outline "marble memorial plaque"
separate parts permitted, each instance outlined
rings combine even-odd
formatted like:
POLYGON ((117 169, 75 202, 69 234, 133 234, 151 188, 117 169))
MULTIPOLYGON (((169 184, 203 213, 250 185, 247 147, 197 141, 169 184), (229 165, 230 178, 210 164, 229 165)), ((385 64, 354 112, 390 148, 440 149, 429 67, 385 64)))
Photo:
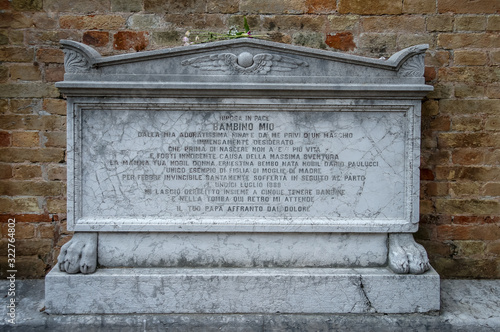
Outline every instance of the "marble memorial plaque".
POLYGON ((404 223, 411 211, 405 203, 410 193, 405 181, 409 174, 409 133, 408 108, 374 107, 306 107, 293 111, 273 107, 266 111, 256 111, 212 105, 209 110, 196 110, 161 106, 151 109, 112 107, 81 109, 81 154, 80 177, 82 201, 79 207, 81 217, 76 223, 102 229, 140 230, 143 224, 166 230, 195 230, 199 227, 246 229, 272 226, 285 227, 290 231, 308 225, 322 227, 367 225, 373 227, 404 223))
POLYGON ((412 233, 418 230, 421 99, 433 88, 424 84, 424 58, 427 44, 406 48, 386 59, 374 59, 253 39, 240 39, 104 57, 89 46, 72 41, 61 41, 66 60, 64 81, 56 85, 67 98, 68 230, 75 231, 73 238, 61 248, 57 266, 46 276, 46 302, 48 314, 218 313, 384 313, 429 312, 439 309, 439 276, 431 269, 425 249, 414 241, 412 233))

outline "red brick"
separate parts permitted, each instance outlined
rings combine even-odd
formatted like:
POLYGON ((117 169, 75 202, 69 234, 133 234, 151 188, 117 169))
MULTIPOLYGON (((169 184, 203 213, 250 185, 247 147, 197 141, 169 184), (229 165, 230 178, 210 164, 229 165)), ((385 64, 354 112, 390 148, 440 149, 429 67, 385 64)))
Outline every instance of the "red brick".
POLYGON ((342 32, 332 35, 327 35, 325 43, 330 47, 336 49, 343 51, 350 51, 355 49, 356 48, 356 44, 354 42, 353 34, 350 32, 342 32))
POLYGON ((17 10, 18 11, 37 11, 42 10, 43 5, 43 1, 41 0, 11 0, 13 9, 17 10))
POLYGON ((451 122, 450 117, 446 116, 440 116, 433 118, 430 123, 430 129, 434 131, 449 131, 451 126, 451 122))
POLYGON ((479 66, 484 66, 487 62, 487 55, 485 51, 458 50, 454 50, 454 64, 456 65, 479 66))
POLYGON ((13 167, 13 178, 16 179, 20 179, 22 180, 26 179, 41 178, 42 174, 41 166, 37 165, 17 165, 13 167))
POLYGON ((436 78, 436 72, 435 68, 431 67, 425 67, 424 73, 425 81, 428 82, 434 81, 436 78))
POLYGON ((43 109, 48 112, 52 114, 62 115, 66 115, 66 101, 62 99, 44 99, 43 102, 43 109))
POLYGON ((442 114, 467 115, 488 114, 496 114, 500 113, 500 100, 496 99, 484 100, 449 100, 445 99, 439 101, 439 112, 442 114))
POLYGON ((500 29, 500 16, 498 15, 494 15, 496 16, 489 16, 488 19, 486 30, 499 31, 500 29))
POLYGON ((119 50, 129 50, 142 51, 148 46, 149 42, 148 37, 148 32, 121 31, 114 35, 114 39, 113 46, 114 44, 114 49, 119 50))
POLYGON ((422 115, 425 116, 434 116, 438 114, 439 112, 439 106, 438 101, 434 100, 428 100, 422 103, 422 115))
POLYGON ((492 147, 499 146, 500 140, 500 133, 485 133, 477 132, 467 133, 453 132, 451 133, 439 133, 438 138, 438 143, 439 147, 444 148, 449 148, 482 147, 492 147))
POLYGON ((483 119, 478 117, 457 117, 453 119, 453 127, 452 127, 454 131, 478 131, 483 129, 483 119))
POLYGON ((449 163, 451 154, 450 151, 444 150, 433 150, 428 153, 425 151, 422 152, 421 157, 422 163, 422 167, 425 168, 425 166, 441 165, 445 165, 449 163))
POLYGON ((26 162, 51 162, 60 163, 65 161, 65 150, 61 148, 42 148, 38 149, 26 148, 0 148, 0 162, 13 162, 17 163, 26 162))
POLYGON ((41 109, 41 101, 38 99, 11 99, 10 104, 10 109, 11 113, 21 114, 25 114, 38 113, 41 109))
MULTIPOLYGON (((435 203, 436 205, 436 210, 440 213, 456 215, 487 215, 496 214, 500 213, 500 202, 497 200, 481 200, 449 199, 445 199, 437 198, 435 203)), ((500 237, 500 227, 496 226, 499 232, 496 234, 497 238, 500 237)), ((472 232, 473 230, 467 227, 466 227, 468 232, 472 232)))
POLYGON ((44 223, 48 222, 52 222, 52 218, 50 215, 46 214, 0 214, 0 223, 7 223, 9 219, 15 219, 16 223, 21 222, 30 222, 35 223, 44 222, 44 223))
POLYGON ((440 225, 445 224, 451 224, 451 218, 450 216, 442 215, 422 214, 420 216, 420 223, 425 225, 425 227, 429 227, 429 226, 424 224, 440 225))
POLYGON ((278 15, 274 16, 268 16, 264 17, 263 21, 263 25, 264 29, 269 30, 279 30, 277 31, 286 30, 323 30, 325 23, 325 19, 321 16, 315 16, 307 15, 309 16, 287 15, 278 15))
POLYGON ((339 0, 338 9, 339 13, 345 14, 346 13, 350 13, 368 15, 398 14, 402 14, 403 1, 399 0, 339 0))
POLYGON ((54 239, 55 235, 55 225, 53 224, 38 224, 36 230, 36 236, 43 239, 44 238, 54 239))
POLYGON ((10 0, 0 0, 0 10, 7 10, 11 9, 11 4, 10 0))
POLYGON ((489 13, 494 14, 500 11, 500 3, 496 0, 477 0, 473 1, 467 0, 437 0, 438 6, 438 12, 441 13, 450 12, 460 14, 470 14, 474 13, 478 14, 485 13, 489 13))
POLYGON ((500 181, 500 168, 496 167, 490 167, 486 166, 482 167, 457 167, 441 166, 437 166, 435 171, 437 180, 458 180, 481 181, 500 181))
POLYGON ((337 4, 337 0, 306 0, 305 5, 307 9, 306 10, 307 13, 332 13, 336 11, 337 4))
POLYGON ((445 276, 448 278, 499 278, 496 265, 499 263, 494 259, 480 259, 478 260, 468 259, 442 258, 438 258, 430 262, 432 265, 440 275, 445 276))
POLYGON ((110 9, 110 1, 94 0, 77 1, 73 0, 43 0, 43 10, 50 12, 66 12, 85 13, 108 12, 110 9))
POLYGON ((449 192, 449 187, 448 183, 438 182, 429 182, 425 184, 424 188, 425 194, 432 197, 441 196, 447 196, 449 192))
POLYGON ((487 21, 487 17, 483 15, 465 15, 463 16, 459 16, 455 17, 455 31, 483 31, 486 29, 487 21))
POLYGON ((4 131, 0 131, 0 147, 9 147, 11 144, 11 134, 8 132, 4 131))
POLYGON ((453 16, 451 15, 437 15, 435 16, 428 16, 426 19, 426 30, 430 32, 449 32, 453 30, 453 16))
POLYGON ((0 65, 0 82, 2 82, 3 83, 8 81, 9 77, 9 68, 7 67, 8 66, 0 65))
POLYGON ((329 26, 332 31, 337 31, 356 30, 359 25, 360 17, 359 15, 330 15, 327 17, 329 22, 329 26))
POLYGON ((91 46, 100 47, 106 46, 109 42, 109 33, 104 31, 86 31, 83 35, 83 43, 84 43, 91 46))
POLYGON ((222 14, 233 14, 238 12, 239 10, 239 0, 209 0, 207 4, 207 13, 222 14))
POLYGON ((490 117, 486 119, 486 122, 484 128, 486 130, 499 131, 500 129, 500 116, 490 116, 490 117))
POLYGON ((62 29, 54 30, 46 30, 30 29, 25 31, 25 35, 26 43, 33 46, 40 47, 40 46, 44 47, 48 46, 52 47, 56 47, 60 46, 60 40, 63 39, 77 40, 81 40, 81 32, 74 30, 60 30, 62 29))
POLYGON ((469 47, 480 48, 500 47, 500 35, 493 33, 442 33, 438 35, 438 46, 449 49, 465 48, 469 47))
POLYGON ((30 223, 16 223, 15 227, 15 231, 16 239, 30 239, 34 237, 35 229, 34 225, 30 223))
POLYGON ((420 200, 420 214, 430 214, 435 213, 434 205, 432 201, 430 200, 420 200))
POLYGON ((25 130, 56 131, 61 131, 65 130, 66 123, 65 118, 60 116, 54 115, 43 115, 43 116, 27 114, 28 115, 0 115, 0 122, 3 122, 5 129, 10 130, 16 130, 20 129, 25 130))
MULTIPOLYGON (((181 14, 204 13, 206 10, 206 1, 186 0, 144 0, 144 10, 147 12, 177 14, 181 14)), ((252 5, 251 8, 257 8, 263 5, 259 2, 254 4, 250 3, 252 5)), ((246 11, 245 3, 240 3, 240 11, 246 11)), ((266 2, 262 3, 265 7, 266 2)))
POLYGON ((465 149, 457 149, 453 150, 452 155, 452 159, 454 164, 465 165, 480 165, 484 163, 485 159, 485 154, 482 150, 474 149, 467 148, 465 149))
POLYGON ((485 157, 486 159, 484 164, 487 165, 500 165, 500 148, 499 150, 498 147, 490 150, 488 152, 485 157))
POLYGON ((480 86, 473 84, 456 84, 455 87, 455 97, 458 98, 474 98, 479 99, 486 95, 485 90, 486 90, 484 86, 480 86))
POLYGON ((53 66, 49 66, 45 68, 45 74, 44 81, 47 82, 56 82, 63 81, 64 79, 64 75, 65 71, 63 65, 57 65, 53 66))
POLYGON ((0 12, 0 28, 9 28, 16 29, 29 28, 32 26, 33 22, 30 17, 23 13, 0 12))
POLYGON ((500 223, 500 216, 454 216, 453 219, 453 223, 462 225, 479 224, 489 224, 500 223))
MULTIPOLYGON (((240 0, 240 11, 244 13, 272 14, 298 14, 306 12, 305 0, 275 0, 271 1, 265 0, 240 0)), ((194 0, 185 0, 179 2, 190 2, 194 0)))
POLYGON ((64 183, 57 181, 52 181, 48 182, 44 181, 20 181, 0 180, 0 195, 11 196, 60 196, 65 194, 66 188, 64 183))
POLYGON ((34 50, 29 48, 12 46, 5 47, 0 47, 0 61, 11 62, 32 62, 34 59, 34 50))
POLYGON ((5 164, 0 164, 0 179, 8 179, 12 178, 12 169, 11 165, 5 164))
POLYGON ((432 255, 437 255, 442 257, 445 256, 450 256, 452 253, 452 248, 449 244, 436 241, 432 241, 420 240, 417 242, 424 246, 430 257, 432 255))
POLYGON ((12 146, 15 147, 35 147, 39 146, 40 141, 39 138, 39 133, 37 132, 13 132, 12 135, 12 146))
POLYGON ((82 16, 69 15, 65 16, 61 16, 59 19, 61 29, 70 29, 89 30, 100 29, 111 30, 115 30, 120 29, 125 27, 125 20, 122 16, 116 15, 94 15, 82 16))
POLYGON ((434 0, 420 0, 416 1, 412 0, 404 0, 403 3, 403 12, 406 13, 415 14, 434 13, 436 9, 436 1, 434 0))
POLYGON ((425 32, 425 18, 418 16, 410 16, 406 15, 404 16, 370 16, 362 18, 362 26, 364 31, 371 32, 385 32, 389 31, 398 32, 425 32))
POLYGON ((449 193, 451 198, 459 198, 457 199, 469 197, 471 196, 476 197, 480 190, 480 185, 478 182, 468 181, 458 181, 456 182, 451 182, 450 185, 449 193))
POLYGON ((0 213, 33 213, 39 213, 43 212, 39 206, 38 199, 35 197, 23 197, 21 198, 0 198, 0 213))
POLYGON ((487 253, 498 255, 500 256, 500 239, 499 241, 495 241, 488 244, 486 250, 487 253))
POLYGON ((66 204, 66 200, 64 199, 60 199, 48 198, 46 204, 47 202, 47 209, 49 213, 62 213, 66 212, 67 207, 66 204))
POLYGON ((32 27, 39 29, 56 29, 58 24, 57 20, 55 19, 51 13, 43 12, 35 12, 37 13, 33 13, 32 17, 33 21, 33 25, 32 27))
POLYGON ((423 180, 427 180, 431 181, 434 180, 434 174, 432 170, 428 169, 421 169, 420 172, 420 179, 423 180))
POLYGON ((54 98, 60 96, 59 90, 52 84, 43 83, 39 82, 31 82, 23 83, 7 84, 0 84, 0 98, 50 98, 50 97, 54 98))
POLYGON ((9 69, 10 73, 10 79, 14 81, 16 80, 25 81, 36 81, 41 80, 41 74, 40 69, 38 65, 19 65, 11 65, 9 69))
POLYGON ((492 67, 487 67, 476 66, 472 67, 454 67, 440 68, 438 72, 439 81, 457 82, 464 83, 497 83, 500 79, 500 68, 492 67))
POLYGON ((46 132, 45 134, 44 132, 45 142, 45 147, 60 147, 65 148, 66 146, 66 133, 64 132, 46 132))
POLYGON ((67 174, 67 170, 65 166, 58 166, 52 165, 48 167, 47 173, 48 179, 51 181, 66 181, 67 174))
POLYGON ((483 186, 482 195, 487 196, 500 196, 500 183, 488 183, 483 186))
POLYGON ((62 50, 58 49, 44 48, 42 48, 37 50, 36 57, 38 62, 49 63, 58 63, 63 64, 64 62, 64 54, 62 50))

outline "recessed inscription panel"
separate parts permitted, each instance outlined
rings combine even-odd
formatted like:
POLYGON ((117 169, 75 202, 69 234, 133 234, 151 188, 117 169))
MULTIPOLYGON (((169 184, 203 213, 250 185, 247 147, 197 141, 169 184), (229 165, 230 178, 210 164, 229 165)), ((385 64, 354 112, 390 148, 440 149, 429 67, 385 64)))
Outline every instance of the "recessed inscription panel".
POLYGON ((212 220, 237 225, 240 220, 291 224, 322 219, 334 222, 338 220, 404 220, 407 214, 405 206, 407 195, 405 184, 406 169, 405 160, 407 126, 406 111, 365 110, 293 112, 283 111, 221 111, 137 110, 82 110, 81 159, 81 198, 80 216, 87 219, 128 218, 156 218, 159 223, 212 220))

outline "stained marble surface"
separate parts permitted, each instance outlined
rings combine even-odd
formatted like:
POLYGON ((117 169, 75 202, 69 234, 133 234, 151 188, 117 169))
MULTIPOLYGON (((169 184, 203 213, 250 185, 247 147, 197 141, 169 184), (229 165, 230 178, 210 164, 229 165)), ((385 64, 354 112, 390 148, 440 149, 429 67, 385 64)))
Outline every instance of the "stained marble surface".
POLYGON ((69 275, 54 268, 46 278, 46 311, 51 314, 126 313, 324 313, 390 313, 431 312, 439 309, 439 275, 433 270, 421 275, 396 275, 385 268, 345 269, 321 269, 315 268, 293 269, 258 268, 176 269, 99 269, 92 275, 69 275))

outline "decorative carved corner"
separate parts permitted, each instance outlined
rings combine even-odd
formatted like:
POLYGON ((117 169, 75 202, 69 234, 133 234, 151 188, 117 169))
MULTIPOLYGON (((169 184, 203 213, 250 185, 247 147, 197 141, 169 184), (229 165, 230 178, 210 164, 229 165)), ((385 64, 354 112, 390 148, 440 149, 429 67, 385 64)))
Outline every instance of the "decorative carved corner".
POLYGON ((425 68, 424 63, 424 54, 419 54, 413 56, 406 60, 400 68, 397 74, 401 77, 423 77, 425 68))
POLYGON ((398 68, 398 77, 423 77, 425 68, 424 61, 425 52, 427 48, 427 45, 418 45, 406 49, 402 51, 404 56, 400 59, 398 68))
POLYGON ((62 40, 61 43, 63 47, 64 57, 64 64, 66 73, 84 73, 89 72, 94 65, 97 59, 101 57, 99 53, 90 47, 86 45, 76 42, 68 40, 62 40))
POLYGON ((307 67, 308 63, 291 57, 264 53, 253 56, 247 52, 243 52, 238 55, 230 53, 224 53, 200 56, 182 61, 181 65, 197 68, 203 71, 209 71, 222 74, 239 75, 265 75, 272 71, 284 72, 291 71, 300 67, 307 67))
POLYGON ((74 50, 70 49, 64 49, 64 61, 65 71, 68 73, 80 73, 89 72, 91 67, 90 63, 86 57, 80 53, 74 50))

